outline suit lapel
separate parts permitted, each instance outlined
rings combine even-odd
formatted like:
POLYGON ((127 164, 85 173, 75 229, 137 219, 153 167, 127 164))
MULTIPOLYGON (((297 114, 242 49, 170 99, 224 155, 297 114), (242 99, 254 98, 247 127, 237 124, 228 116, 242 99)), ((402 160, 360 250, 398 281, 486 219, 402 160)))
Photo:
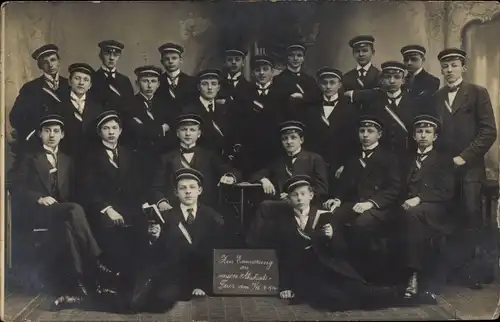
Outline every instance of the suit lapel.
POLYGON ((372 173, 377 172, 374 170, 379 170, 375 167, 377 163, 378 165, 378 160, 380 156, 380 147, 377 147, 373 153, 370 158, 368 158, 366 167, 365 167, 363 172, 362 170, 362 178, 366 180, 372 173))
POLYGON ((466 101, 468 94, 468 85, 464 80, 462 84, 459 88, 455 98, 452 105, 451 104, 452 112, 453 114, 463 106, 466 101))
POLYGON ((57 158, 58 158, 57 162, 58 174, 57 181, 58 179, 58 187, 60 192, 63 192, 64 190, 63 188, 69 176, 69 165, 70 161, 66 155, 60 152, 58 152, 57 158))
POLYGON ((36 169, 43 184, 46 188, 49 194, 51 190, 51 186, 49 172, 51 166, 48 160, 43 152, 39 152, 36 156, 34 161, 36 169))
POLYGON ((422 162, 421 167, 417 172, 414 180, 417 181, 421 180, 422 178, 429 170, 433 165, 435 161, 436 155, 435 151, 433 150, 432 150, 424 161, 422 162))

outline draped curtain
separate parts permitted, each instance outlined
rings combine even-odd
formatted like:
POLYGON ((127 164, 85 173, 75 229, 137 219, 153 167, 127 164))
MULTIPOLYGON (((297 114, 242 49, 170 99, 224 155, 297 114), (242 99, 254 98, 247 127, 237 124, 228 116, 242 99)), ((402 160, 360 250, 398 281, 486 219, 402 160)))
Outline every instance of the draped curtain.
MULTIPOLYGON (((486 87, 490 95, 496 121, 498 132, 500 132, 500 42, 492 39, 498 39, 498 32, 500 29, 500 17, 485 23, 474 23, 468 26, 463 33, 464 37, 463 41, 464 47, 469 56, 468 69, 466 75, 467 80, 480 85, 486 87)), ((498 137, 485 158, 488 179, 498 180, 499 176, 499 142, 498 137)))

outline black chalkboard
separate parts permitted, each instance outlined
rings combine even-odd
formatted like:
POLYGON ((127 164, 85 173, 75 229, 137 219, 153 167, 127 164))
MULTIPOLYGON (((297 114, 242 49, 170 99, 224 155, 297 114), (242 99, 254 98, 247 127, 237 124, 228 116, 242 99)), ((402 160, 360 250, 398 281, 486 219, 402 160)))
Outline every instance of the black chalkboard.
POLYGON ((278 264, 276 255, 274 250, 250 249, 216 249, 214 252, 214 265, 213 288, 214 294, 251 295, 275 295, 279 293, 279 285, 278 264))

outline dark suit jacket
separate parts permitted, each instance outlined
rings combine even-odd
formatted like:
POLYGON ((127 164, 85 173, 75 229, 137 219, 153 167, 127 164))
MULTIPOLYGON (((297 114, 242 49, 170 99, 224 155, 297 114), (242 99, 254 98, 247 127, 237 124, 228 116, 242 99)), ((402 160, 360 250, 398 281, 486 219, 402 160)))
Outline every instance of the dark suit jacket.
POLYGON ((413 81, 409 84, 405 84, 405 90, 411 94, 415 98, 421 100, 428 100, 439 88, 440 84, 440 80, 436 77, 429 73, 424 69, 414 77, 413 81))
POLYGON ((159 79, 160 81, 160 85, 157 91, 157 93, 164 99, 168 107, 174 106, 179 110, 183 105, 183 104, 192 99, 193 97, 198 95, 197 82, 196 77, 190 76, 183 72, 180 72, 177 85, 173 91, 175 96, 173 98, 169 91, 169 84, 167 79, 168 77, 166 73, 162 74, 159 79))
MULTIPOLYGON (((183 288, 189 288, 188 291, 192 291, 195 288, 200 288, 207 292, 212 291, 213 253, 213 249, 224 247, 224 222, 221 215, 216 212, 211 208, 199 203, 194 222, 190 225, 187 224, 181 211, 180 206, 176 206, 163 214, 166 222, 162 225, 159 239, 155 242, 151 250, 158 264, 157 267, 168 267, 168 279, 180 281, 187 280, 177 276, 187 276, 190 285, 179 285, 183 288), (192 241, 191 245, 178 226, 181 222, 188 232, 192 241)), ((165 274, 165 271, 157 273, 165 274)))
POLYGON ((324 121, 324 111, 321 103, 315 104, 309 107, 307 112, 306 119, 305 141, 304 146, 309 150, 322 156, 325 161, 329 166, 329 171, 331 175, 349 158, 356 154, 359 149, 358 127, 357 124, 359 112, 356 107, 349 103, 348 99, 344 97, 340 97, 338 102, 333 111, 327 119, 329 124, 324 121))
POLYGON ((92 76, 92 86, 89 92, 95 101, 108 109, 113 109, 121 113, 124 112, 123 108, 124 106, 134 94, 134 90, 130 79, 126 76, 116 71, 115 78, 107 78, 103 69, 99 68, 92 76), (116 94, 110 87, 110 83, 121 95, 116 94))
POLYGON ((69 95, 67 95, 62 102, 53 107, 52 111, 63 116, 65 125, 64 129, 65 133, 65 136, 61 142, 61 149, 66 152, 76 161, 86 152, 88 145, 97 140, 97 133, 95 120, 98 115, 104 111, 103 107, 97 103, 96 104, 88 94, 86 99, 84 111, 82 116, 82 121, 79 120, 74 116, 77 111, 70 99, 69 95))
POLYGON ((314 77, 310 76, 302 70, 299 72, 300 76, 297 76, 291 72, 287 67, 282 73, 275 77, 274 81, 281 86, 286 88, 285 93, 301 93, 297 85, 304 91, 303 95, 302 104, 307 105, 315 101, 317 97, 321 95, 321 91, 314 77))
MULTIPOLYGON (((302 150, 298 155, 296 160, 293 164, 291 171, 293 176, 298 175, 307 175, 311 177, 313 181, 313 189, 317 197, 321 200, 328 192, 328 178, 326 165, 322 157, 318 154, 302 150)), ((265 177, 271 181, 275 187, 278 196, 283 190, 284 184, 290 177, 286 170, 285 166, 287 161, 286 157, 282 156, 276 160, 267 167, 251 175, 250 180, 254 182, 258 181, 265 177)))
POLYGON ((215 103, 215 112, 213 113, 207 111, 205 107, 201 102, 199 96, 191 100, 186 106, 182 108, 182 113, 194 113, 200 115, 203 119, 202 133, 200 138, 198 144, 216 152, 217 154, 222 155, 231 150, 235 137, 233 134, 234 130, 233 119, 233 111, 231 111, 229 104, 219 104, 215 103), (222 132, 224 136, 220 135, 213 123, 213 121, 222 132))
POLYGON ((371 89, 379 87, 379 79, 381 71, 372 64, 368 70, 367 74, 362 80, 364 86, 362 87, 357 80, 358 76, 358 72, 355 68, 349 71, 343 75, 343 86, 345 90, 352 90, 371 89))
MULTIPOLYGON (((26 156, 21 163, 19 174, 19 181, 16 186, 18 192, 23 200, 30 204, 37 205, 37 200, 42 197, 51 196, 51 183, 49 171, 52 167, 47 158, 45 152, 36 152, 26 156)), ((66 202, 72 200, 75 196, 74 166, 73 162, 69 156, 59 150, 57 157, 57 173, 59 196, 59 202, 66 202)))
POLYGON ((233 82, 228 80, 228 73, 226 70, 221 76, 220 84, 221 86, 218 96, 218 98, 227 100, 227 103, 231 102, 235 102, 235 104, 241 104, 245 99, 245 95, 247 95, 251 84, 247 81, 243 75, 240 76, 236 87, 234 87, 233 82))
MULTIPOLYGON (((252 247, 276 249, 279 262, 280 280, 280 289, 284 290, 289 289, 293 290, 297 283, 297 279, 307 280, 309 274, 327 272, 318 268, 321 266, 330 269, 332 272, 348 278, 362 280, 361 276, 337 253, 335 239, 330 239, 323 235, 321 230, 324 225, 329 224, 333 226, 333 213, 321 211, 311 206, 306 226, 301 235, 292 208, 283 208, 283 213, 273 213, 272 218, 265 218, 263 227, 259 228, 259 232, 249 232, 250 235, 261 236, 261 240, 255 240, 249 239, 252 247), (316 227, 312 226, 317 214, 318 216, 316 227)), ((324 283, 330 278, 325 276, 324 283)))
MULTIPOLYGON (((200 201, 205 204, 211 206, 216 206, 218 202, 218 189, 217 185, 221 177, 226 174, 233 175, 237 181, 241 179, 240 172, 231 167, 228 163, 224 162, 222 158, 213 152, 197 145, 190 166, 202 173, 204 178, 203 191, 200 197, 200 201)), ((175 149, 163 155, 161 159, 161 164, 158 170, 152 185, 152 193, 151 202, 155 204, 164 199, 172 202, 176 199, 174 193, 175 187, 173 186, 174 182, 173 174, 178 170, 184 168, 181 162, 181 153, 179 149, 175 149)))
POLYGON ((372 90, 364 90, 354 91, 352 97, 354 102, 360 102, 364 105, 360 113, 369 114, 373 114, 379 116, 384 124, 383 134, 380 142, 385 148, 402 157, 407 155, 408 151, 416 150, 415 143, 412 138, 413 134, 413 118, 423 113, 432 113, 430 107, 417 104, 414 98, 409 94, 403 91, 401 99, 397 108, 395 109, 389 104, 387 93, 379 89, 372 90), (404 130, 385 108, 387 105, 399 118, 405 126, 406 130, 404 130))
POLYGON ((98 213, 106 207, 111 206, 125 218, 126 224, 128 218, 136 218, 141 215, 141 203, 144 197, 142 189, 143 185, 140 179, 141 172, 138 163, 138 159, 136 154, 125 146, 118 145, 118 164, 119 168, 115 168, 109 161, 109 157, 103 144, 101 143, 93 146, 86 152, 87 156, 85 160, 85 168, 83 172, 84 178, 82 179, 84 186, 85 203, 93 213, 98 213))
POLYGON ((123 142, 135 149, 156 154, 164 153, 170 148, 174 146, 176 136, 175 133, 175 118, 179 115, 177 111, 164 104, 164 100, 160 97, 156 95, 152 98, 153 104, 150 112, 155 119, 150 118, 147 113, 147 108, 146 101, 143 95, 139 93, 132 98, 128 103, 126 117, 124 121, 123 142), (162 124, 167 123, 170 128, 164 137, 162 124))
POLYGON ((11 125, 17 132, 19 140, 25 140, 30 132, 39 128, 39 122, 42 115, 69 95, 69 86, 68 79, 61 76, 59 78, 59 88, 55 91, 51 90, 46 83, 43 76, 42 76, 24 84, 21 88, 9 115, 11 125))
POLYGON ((397 158, 391 153, 378 146, 368 160, 365 168, 363 168, 360 162, 361 152, 358 157, 351 158, 347 163, 339 179, 340 180, 337 191, 333 194, 343 202, 358 202, 373 201, 378 209, 385 209, 391 207, 399 198, 401 191, 401 173, 397 158))
POLYGON ((448 96, 446 86, 437 91, 434 96, 434 105, 441 120, 443 129, 437 143, 439 148, 454 157, 460 155, 467 163, 462 169, 465 173, 465 180, 470 181, 477 181, 485 178, 484 160, 484 156, 494 142, 497 136, 497 131, 491 101, 488 92, 485 88, 478 85, 468 83, 464 81, 461 85, 457 93, 452 106, 452 112, 450 113, 444 104, 448 96))

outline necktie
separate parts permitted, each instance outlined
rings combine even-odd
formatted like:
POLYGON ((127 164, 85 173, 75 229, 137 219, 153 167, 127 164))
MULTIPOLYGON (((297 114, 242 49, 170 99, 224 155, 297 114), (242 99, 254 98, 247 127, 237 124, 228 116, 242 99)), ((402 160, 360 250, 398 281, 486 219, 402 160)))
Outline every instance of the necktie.
POLYGON ((145 100, 148 110, 151 110, 153 104, 152 99, 147 99, 145 100))
POLYGON ((448 86, 448 93, 450 93, 457 92, 459 88, 459 86, 448 86))
POLYGON ((192 208, 188 208, 187 210, 188 214, 187 219, 186 221, 188 225, 191 225, 194 221, 195 220, 194 215, 194 209, 192 208))
POLYGON ((116 74, 116 72, 106 71, 104 71, 104 73, 107 79, 108 78, 115 78, 116 74))
POLYGON ((417 168, 420 169, 422 164, 426 157, 427 157, 428 153, 417 153, 417 157, 416 162, 417 168))
POLYGON ((366 73, 366 70, 364 69, 359 69, 358 72, 358 76, 361 77, 365 77, 366 73))
POLYGON ((329 106, 333 107, 337 104, 338 100, 338 99, 331 101, 323 100, 323 106, 329 106))
POLYGON ((83 110, 85 102, 85 100, 83 99, 79 99, 72 97, 71 100, 75 103, 79 114, 83 114, 83 110))
POLYGON ((388 99, 391 105, 394 105, 392 106, 397 107, 396 101, 400 98, 401 98, 402 94, 399 95, 395 97, 388 97, 388 99))
POLYGON ((366 162, 368 158, 372 155, 375 149, 371 149, 367 150, 363 150, 362 153, 362 160, 366 162))
POLYGON ((57 90, 58 89, 59 81, 58 79, 46 77, 44 78, 46 82, 50 89, 55 90, 57 90))
POLYGON ((56 154, 52 151, 47 149, 44 149, 46 154, 50 155, 52 157, 52 161, 50 158, 49 161, 51 164, 53 168, 57 168, 57 158, 56 154))
POLYGON ((59 199, 58 181, 57 166, 57 158, 56 154, 52 151, 47 149, 45 149, 45 153, 51 156, 52 156, 53 160, 48 159, 51 164, 52 168, 49 172, 49 175, 51 187, 51 196, 55 198, 55 199, 59 199), (55 170, 57 171, 52 171, 55 170))
POLYGON ((181 146, 180 149, 182 154, 193 153, 194 153, 194 151, 195 147, 187 148, 185 148, 181 146))
POLYGON ((170 88, 175 89, 177 85, 177 82, 178 76, 176 77, 169 77, 170 83, 170 88))
POLYGON ((270 89, 266 88, 258 88, 258 92, 259 96, 266 96, 268 94, 268 90, 270 89))
POLYGON ((208 104, 208 108, 209 112, 212 112, 213 114, 214 110, 214 104, 215 103, 211 102, 208 104))
POLYGON ((228 74, 228 78, 227 76, 228 82, 229 82, 234 86, 232 87, 236 87, 237 83, 239 80, 239 76, 233 76, 232 78, 232 76, 228 74))
POLYGON ((295 160, 297 157, 297 155, 291 156, 288 155, 287 158, 285 169, 287 173, 290 177, 293 175, 293 164, 295 160))
POLYGON ((118 157, 117 148, 113 149, 109 148, 106 147, 107 150, 111 151, 113 156, 112 160, 114 163, 118 165, 118 157))

